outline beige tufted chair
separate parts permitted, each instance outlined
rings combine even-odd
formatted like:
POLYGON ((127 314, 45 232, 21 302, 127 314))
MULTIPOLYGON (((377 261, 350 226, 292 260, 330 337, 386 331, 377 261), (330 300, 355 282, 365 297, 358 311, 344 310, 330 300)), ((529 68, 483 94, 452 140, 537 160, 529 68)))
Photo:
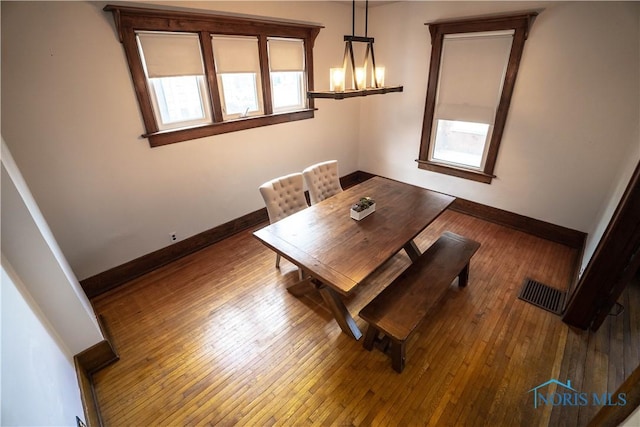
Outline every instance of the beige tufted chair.
POLYGON ((303 170, 303 175, 309 192, 311 204, 313 205, 334 195, 343 191, 339 181, 338 168, 338 164, 337 160, 331 160, 313 165, 303 170))
MULTIPOLYGON (((303 180, 303 175, 299 172, 274 179, 263 184, 258 188, 264 200, 268 214, 270 223, 274 223, 288 216, 308 207, 304 193, 303 180)), ((276 267, 279 268, 280 260, 280 255, 277 253, 276 262, 276 267)))

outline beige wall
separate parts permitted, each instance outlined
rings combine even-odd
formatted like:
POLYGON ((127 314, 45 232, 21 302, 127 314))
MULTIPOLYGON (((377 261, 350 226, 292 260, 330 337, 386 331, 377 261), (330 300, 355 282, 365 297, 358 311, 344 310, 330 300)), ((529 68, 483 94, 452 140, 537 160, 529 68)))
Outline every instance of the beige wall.
MULTIPOLYGON (((2 2, 2 133, 69 262, 80 280, 170 244, 169 233, 175 231, 180 239, 196 234, 263 207, 257 186, 273 177, 301 170, 312 163, 332 158, 339 159, 342 175, 357 170, 358 102, 344 101, 319 110, 313 119, 210 137, 152 149, 140 136, 144 131, 122 46, 116 37, 112 14, 102 11, 105 2, 2 2)), ((335 3, 293 2, 273 4, 266 2, 180 2, 181 6, 284 18, 319 23, 325 26, 316 41, 315 56, 318 88, 328 88, 328 70, 330 64, 341 62, 343 33, 350 27, 350 7, 335 3)))
POLYGON ((586 232, 592 232, 602 216, 602 209, 621 176, 618 170, 627 168, 629 157, 634 165, 640 158, 640 142, 638 130, 640 66, 639 51, 639 30, 640 2, 572 2, 542 5, 543 10, 535 21, 526 44, 495 171, 497 177, 491 185, 483 184, 418 169, 414 160, 418 157, 424 109, 430 49, 430 36, 426 22, 446 18, 485 15, 498 10, 511 11, 540 10, 541 3, 513 2, 492 3, 422 2, 400 2, 374 8, 370 20, 371 34, 376 37, 376 59, 387 64, 392 83, 404 85, 404 94, 369 100, 361 106, 359 168, 552 223, 586 232))
MULTIPOLYGON (((2 2, 2 133, 75 274, 82 279, 168 245, 170 231, 184 239, 264 206, 256 187, 269 178, 301 169, 314 162, 331 158, 339 159, 342 174, 362 169, 585 232, 595 229, 619 180, 622 160, 638 155, 639 36, 638 3, 418 2, 380 4, 370 9, 369 35, 376 38, 376 60, 387 67, 387 84, 404 84, 404 93, 338 101, 318 100, 316 119, 250 130, 151 149, 139 135, 144 132, 122 47, 116 38, 112 16, 102 11, 105 2, 2 2), (497 178, 490 186, 421 170, 416 167, 427 82, 430 42, 425 22, 448 17, 480 15, 535 8, 546 7, 535 22, 525 50, 496 169, 497 178)), ((351 33, 350 5, 345 2, 298 2, 180 2, 180 6, 300 20, 325 25, 314 46, 316 89, 328 88, 328 68, 341 63, 343 34, 351 33)))

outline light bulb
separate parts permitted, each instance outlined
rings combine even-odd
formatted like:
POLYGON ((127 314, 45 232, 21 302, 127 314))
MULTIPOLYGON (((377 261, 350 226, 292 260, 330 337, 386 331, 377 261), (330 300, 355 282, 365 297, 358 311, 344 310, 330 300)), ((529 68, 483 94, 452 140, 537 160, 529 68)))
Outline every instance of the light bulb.
POLYGON ((356 80, 357 86, 359 90, 365 89, 366 77, 366 69, 363 67, 359 67, 357 68, 356 69, 356 80))
POLYGON ((345 77, 345 73, 343 68, 330 68, 330 90, 337 92, 343 92, 345 87, 344 83, 345 77))
POLYGON ((384 86, 385 74, 385 68, 383 67, 378 67, 378 65, 375 69, 375 80, 372 78, 372 86, 376 87, 376 79, 377 81, 377 87, 382 87, 384 86))

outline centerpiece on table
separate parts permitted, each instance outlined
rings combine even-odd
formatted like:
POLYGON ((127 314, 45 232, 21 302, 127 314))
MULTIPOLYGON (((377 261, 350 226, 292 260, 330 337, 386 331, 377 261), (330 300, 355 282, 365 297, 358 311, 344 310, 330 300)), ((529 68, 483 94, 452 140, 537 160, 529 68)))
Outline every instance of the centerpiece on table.
POLYGON ((351 206, 350 213, 351 218, 356 220, 360 220, 364 218, 375 211, 376 204, 375 200, 374 200, 369 197, 363 197, 356 203, 351 206))

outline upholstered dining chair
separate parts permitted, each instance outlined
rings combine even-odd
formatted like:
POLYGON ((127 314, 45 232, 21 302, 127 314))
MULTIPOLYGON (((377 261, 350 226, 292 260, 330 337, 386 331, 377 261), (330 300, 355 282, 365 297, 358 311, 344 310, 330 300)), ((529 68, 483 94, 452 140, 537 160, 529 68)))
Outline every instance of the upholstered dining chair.
MULTIPOLYGON (((303 177, 302 173, 295 173, 273 179, 261 185, 259 189, 265 203, 270 223, 274 223, 284 218, 308 207, 304 192, 303 177)), ((276 268, 280 268, 280 254, 276 255, 276 268)), ((302 270, 298 273, 302 278, 302 270)))
POLYGON ((315 164, 303 170, 303 174, 309 193, 311 206, 334 195, 343 191, 339 181, 338 168, 338 163, 336 159, 315 164))

